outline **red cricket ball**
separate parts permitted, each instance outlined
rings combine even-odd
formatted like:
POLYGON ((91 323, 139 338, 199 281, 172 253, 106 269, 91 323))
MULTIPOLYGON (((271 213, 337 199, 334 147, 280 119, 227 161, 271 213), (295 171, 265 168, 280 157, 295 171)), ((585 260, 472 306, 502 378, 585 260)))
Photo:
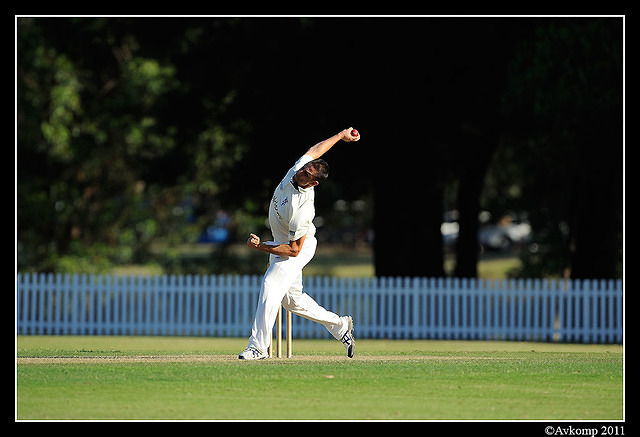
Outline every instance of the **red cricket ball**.
POLYGON ((350 131, 351 136, 356 137, 359 135, 358 131, 356 129, 352 129, 351 133, 350 131))

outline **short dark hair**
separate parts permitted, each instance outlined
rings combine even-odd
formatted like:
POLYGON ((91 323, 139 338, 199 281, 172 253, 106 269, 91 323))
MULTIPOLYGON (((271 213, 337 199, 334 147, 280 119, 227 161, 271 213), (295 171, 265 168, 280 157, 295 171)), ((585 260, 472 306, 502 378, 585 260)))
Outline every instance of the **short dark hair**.
POLYGON ((316 170, 315 178, 314 179, 319 182, 324 181, 328 177, 329 173, 329 166, 327 162, 321 159, 316 159, 310 162, 316 170))

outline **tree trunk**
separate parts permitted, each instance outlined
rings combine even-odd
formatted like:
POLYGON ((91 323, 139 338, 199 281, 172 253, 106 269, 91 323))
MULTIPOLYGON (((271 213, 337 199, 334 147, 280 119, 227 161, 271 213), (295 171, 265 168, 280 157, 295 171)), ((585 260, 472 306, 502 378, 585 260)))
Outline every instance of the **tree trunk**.
POLYGON ((581 167, 582 176, 579 180, 575 191, 570 228, 571 277, 577 279, 604 279, 620 277, 618 262, 622 245, 622 223, 623 219, 622 202, 623 169, 621 128, 613 132, 608 132, 604 129, 599 130, 599 134, 590 135, 584 142, 584 153, 579 159, 583 160, 581 167))
POLYGON ((483 189, 485 176, 498 142, 495 136, 479 136, 465 135, 462 139, 465 143, 459 148, 465 151, 467 165, 461 176, 458 191, 459 231, 457 246, 456 264, 453 275, 457 277, 472 278, 477 277, 477 266, 479 257, 478 248, 478 232, 479 228, 478 217, 480 210, 480 196, 483 189))

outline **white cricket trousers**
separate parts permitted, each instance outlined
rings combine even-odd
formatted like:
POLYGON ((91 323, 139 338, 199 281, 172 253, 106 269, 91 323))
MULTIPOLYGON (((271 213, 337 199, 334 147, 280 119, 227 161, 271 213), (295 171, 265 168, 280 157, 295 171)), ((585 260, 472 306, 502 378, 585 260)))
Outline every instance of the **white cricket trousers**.
POLYGON ((272 332, 280 305, 297 315, 322 324, 336 339, 340 339, 345 330, 339 315, 329 311, 322 307, 312 298, 302 291, 302 269, 314 256, 317 244, 315 237, 307 237, 300 252, 297 257, 281 257, 270 254, 270 264, 264 276, 249 340, 249 346, 255 347, 266 355, 272 336, 272 332))

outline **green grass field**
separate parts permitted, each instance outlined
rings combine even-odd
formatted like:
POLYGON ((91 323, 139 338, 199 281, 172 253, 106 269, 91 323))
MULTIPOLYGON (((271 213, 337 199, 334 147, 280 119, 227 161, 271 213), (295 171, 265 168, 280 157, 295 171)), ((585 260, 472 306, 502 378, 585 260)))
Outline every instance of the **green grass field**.
POLYGON ((294 357, 251 362, 238 360, 237 355, 246 345, 246 339, 154 337, 76 336, 18 336, 17 341, 16 380, 16 420, 128 420, 508 420, 594 420, 615 421, 623 419, 623 351, 621 346, 465 341, 358 340, 355 359, 347 359, 342 345, 333 340, 294 340, 294 357))

